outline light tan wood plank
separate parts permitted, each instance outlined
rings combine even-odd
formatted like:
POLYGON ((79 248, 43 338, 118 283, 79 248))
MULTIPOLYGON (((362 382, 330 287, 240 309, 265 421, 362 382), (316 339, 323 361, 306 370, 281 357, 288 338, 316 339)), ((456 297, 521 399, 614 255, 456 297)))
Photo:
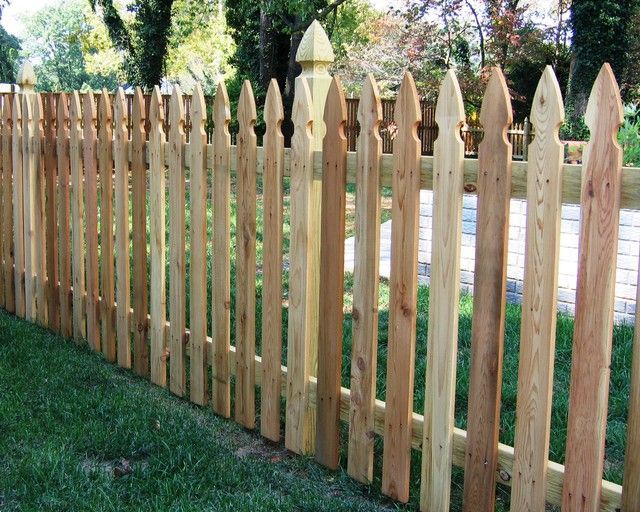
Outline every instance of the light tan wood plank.
POLYGON ((505 80, 499 68, 493 68, 482 103, 480 119, 485 131, 484 137, 479 146, 478 163, 478 194, 476 232, 476 248, 474 282, 474 306, 472 324, 472 348, 468 410, 468 431, 467 458, 465 466, 464 508, 465 512, 493 510, 495 501, 495 473, 497 464, 500 404, 501 400, 502 370, 506 292, 506 264, 508 241, 512 146, 506 139, 505 132, 512 120, 511 104, 505 80))
POLYGON ((117 304, 116 313, 116 332, 117 360, 119 365, 126 368, 131 368, 131 355, 130 334, 127 327, 127 315, 130 303, 130 275, 129 196, 129 168, 128 147, 129 143, 127 128, 128 115, 126 101, 123 89, 119 88, 116 93, 113 106, 114 128, 114 141, 113 154, 115 171, 114 188, 115 210, 115 256, 116 300, 117 304))
POLYGON ((345 221, 346 193, 346 162, 347 140, 344 132, 347 116, 346 103, 340 79, 335 75, 328 92, 324 112, 326 131, 323 141, 324 167, 322 186, 320 260, 319 277, 319 317, 323 320, 319 323, 318 346, 318 395, 316 433, 316 460, 331 469, 339 468, 340 433, 339 414, 342 361, 343 322, 345 221))
POLYGON ((313 151, 311 94, 305 78, 301 78, 297 83, 292 116, 294 132, 291 142, 290 227, 289 310, 288 315, 287 388, 285 446, 291 451, 302 454, 312 453, 314 448, 314 417, 309 405, 309 379, 312 362, 312 357, 310 353, 311 319, 313 302, 309 286, 310 274, 316 270, 312 265, 311 205, 313 182, 312 151, 313 151))
POLYGON ((46 298, 48 327, 55 332, 60 332, 60 298, 58 286, 59 280, 58 247, 58 226, 57 211, 58 205, 57 180, 56 143, 56 95, 50 93, 45 96, 45 136, 44 141, 45 185, 46 201, 45 205, 46 269, 47 279, 46 298))
POLYGON ((164 147, 165 135, 163 130, 164 114, 162 103, 162 96, 158 86, 154 86, 149 110, 150 130, 148 146, 150 187, 150 248, 151 264, 150 287, 150 330, 151 382, 162 387, 166 387, 166 363, 167 357, 165 339, 166 305, 166 244, 165 239, 166 233, 165 218, 166 186, 164 158, 164 147))
POLYGON ((13 96, 6 93, 2 99, 2 164, 4 176, 3 199, 3 214, 4 257, 5 301, 4 306, 9 313, 16 313, 15 281, 14 268, 15 261, 14 252, 13 221, 14 210, 13 197, 14 178, 12 150, 12 132, 13 126, 11 108, 13 96))
POLYGON ((229 131, 230 111, 228 95, 224 82, 219 82, 213 106, 214 128, 214 137, 213 152, 214 156, 212 197, 213 211, 213 244, 212 309, 213 347, 212 390, 212 404, 214 412, 225 417, 230 417, 230 364, 229 360, 230 334, 230 183, 230 135, 229 131))
POLYGON ((417 136, 417 127, 420 120, 420 108, 416 88, 411 74, 407 72, 404 76, 395 107, 395 121, 398 127, 398 133, 394 143, 394 171, 393 178, 390 291, 387 372, 387 396, 394 397, 389 401, 384 436, 382 489, 385 494, 403 503, 409 499, 409 483, 411 424, 410 420, 413 409, 414 369, 415 355, 419 209, 420 200, 419 177, 420 142, 417 136))
POLYGON ((255 425, 255 295, 256 261, 256 150, 257 140, 254 130, 256 119, 256 107, 250 83, 247 79, 243 85, 239 99, 238 110, 239 129, 237 150, 238 154, 237 188, 236 267, 236 371, 235 394, 235 420, 246 428, 253 429, 255 425))
POLYGON ((147 320, 148 311, 147 248, 146 203, 147 169, 145 154, 146 133, 145 128, 146 117, 145 100, 140 86, 136 88, 133 98, 131 141, 131 176, 132 222, 133 268, 132 290, 133 304, 136 321, 136 329, 133 337, 134 355, 134 370, 139 376, 149 376, 149 358, 148 335, 149 326, 147 320))
POLYGON ((99 287, 98 234, 98 207, 97 143, 97 115, 93 93, 89 91, 83 95, 82 105, 83 109, 83 139, 82 150, 85 175, 85 212, 86 234, 86 277, 87 299, 86 309, 87 319, 87 340, 92 348, 97 351, 101 350, 99 313, 98 309, 99 287))
POLYGON ((72 233, 71 246, 73 297, 73 337, 78 341, 86 338, 86 326, 82 300, 82 296, 86 293, 85 280, 84 235, 84 188, 83 184, 84 178, 81 155, 82 137, 80 96, 75 90, 69 97, 69 114, 70 134, 69 151, 70 159, 71 181, 70 199, 71 205, 71 225, 72 233))
POLYGON ((514 475, 511 505, 512 512, 544 510, 545 503, 553 382, 553 367, 555 351, 558 270, 561 210, 561 173, 564 149, 558 138, 558 130, 564 119, 564 110, 559 86, 551 67, 547 66, 538 85, 533 101, 531 120, 535 128, 536 137, 528 150, 528 176, 527 227, 525 257, 524 292, 522 314, 516 420, 514 475))
POLYGON ((113 120, 110 96, 107 90, 103 89, 99 100, 98 121, 98 144, 97 148, 100 185, 100 241, 101 245, 100 262, 100 294, 102 298, 100 311, 101 329, 101 342, 102 352, 107 360, 111 362, 116 362, 116 337, 114 321, 115 315, 114 237, 113 216, 113 158, 112 154, 113 136, 113 120))
POLYGON ((179 396, 184 396, 186 389, 186 367, 184 333, 186 325, 185 298, 185 188, 185 168, 183 148, 185 142, 183 98, 179 86, 175 85, 171 96, 169 110, 170 119, 169 138, 169 201, 170 223, 169 231, 170 247, 170 264, 169 289, 170 301, 169 312, 171 325, 169 342, 170 356, 170 391, 179 396))
POLYGON ((31 149, 33 153, 33 179, 32 183, 34 187, 33 196, 33 245, 34 249, 33 260, 33 278, 36 301, 36 314, 37 322, 43 326, 48 326, 46 295, 46 265, 45 198, 46 185, 43 153, 44 139, 44 128, 45 114, 43 106, 42 95, 38 92, 33 98, 33 137, 31 149))
POLYGON ((616 133, 623 120, 623 113, 619 90, 610 66, 604 64, 593 86, 585 115, 585 121, 590 130, 591 137, 583 156, 584 179, 582 185, 577 290, 572 359, 570 398, 565 465, 565 483, 563 491, 563 511, 596 511, 600 509, 601 482, 603 469, 612 341, 612 336, 621 184, 622 151, 616 140, 616 133))
POLYGON ((68 98, 66 94, 62 93, 58 96, 57 107, 57 138, 56 143, 59 198, 58 208, 59 236, 58 244, 59 250, 59 280, 61 334, 70 338, 73 334, 73 305, 71 289, 72 274, 71 269, 71 241, 70 184, 71 180, 70 169, 70 139, 68 98))
POLYGON ((36 157, 34 149, 35 133, 33 114, 33 101, 30 97, 31 93, 21 95, 22 121, 22 145, 21 149, 23 169, 22 177, 23 181, 24 235, 25 301, 26 319, 32 322, 36 322, 36 292, 34 279, 36 262, 35 227, 36 175, 36 157))
POLYGON ((15 94, 13 98, 12 111, 12 151, 13 181, 13 203, 14 207, 13 218, 14 252, 14 276, 16 303, 16 316, 26 318, 26 306, 24 272, 25 259, 24 236, 24 185, 22 147, 22 115, 21 98, 19 94, 15 94))
POLYGON ((261 410, 261 435, 275 442, 280 442, 280 401, 282 345, 282 267, 283 193, 282 184, 284 169, 284 139, 281 129, 284 113, 280 91, 276 80, 272 78, 267 94, 264 112, 266 131, 264 138, 263 209, 264 222, 263 245, 262 337, 262 354, 264 363, 262 367, 261 410))
POLYGON ((207 370, 208 366, 207 335, 207 241, 207 204, 208 180, 205 124, 207 115, 205 99, 201 86, 197 84, 193 93, 191 106, 190 163, 191 237, 190 324, 190 400, 200 405, 206 405, 208 398, 208 379, 207 370))
MULTIPOLYGON (((12 219, 6 215, 7 203, 7 184, 11 169, 5 166, 1 153, 2 148, 0 143, 0 235, 0 308, 6 309, 6 299, 7 291, 6 287, 7 269, 7 250, 5 249, 9 244, 10 239, 6 237, 6 226, 8 225, 5 219, 12 219)), ((4 123, 1 123, 0 128, 4 132, 4 123)), ((0 98, 4 104, 6 100, 4 96, 0 98)))
POLYGON ((376 377, 378 333, 378 285, 379 281, 380 223, 380 159, 382 151, 382 140, 379 133, 382 111, 378 87, 373 76, 369 75, 365 81, 358 107, 358 120, 360 124, 360 133, 357 143, 356 205, 354 265, 353 308, 352 315, 353 335, 351 365, 348 461, 348 474, 362 483, 369 483, 373 480, 374 412, 376 377))
POLYGON ((425 391, 425 421, 423 436, 420 509, 424 511, 445 511, 449 509, 454 425, 460 282, 460 260, 462 221, 462 202, 464 190, 464 144, 459 134, 465 120, 464 107, 458 81, 454 71, 449 69, 440 88, 435 114, 439 132, 434 144, 432 244, 426 378, 425 391))

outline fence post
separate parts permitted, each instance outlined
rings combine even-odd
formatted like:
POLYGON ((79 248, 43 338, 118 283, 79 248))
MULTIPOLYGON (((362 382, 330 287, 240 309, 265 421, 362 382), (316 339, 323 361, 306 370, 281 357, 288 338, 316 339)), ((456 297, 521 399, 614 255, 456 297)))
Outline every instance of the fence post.
MULTIPOLYGON (((296 79, 295 85, 298 89, 301 80, 305 78, 310 89, 312 100, 312 116, 313 151, 322 151, 322 143, 326 129, 323 119, 326 100, 332 78, 328 71, 328 67, 335 59, 331 44, 326 33, 318 21, 314 20, 312 24, 307 28, 301 41, 296 56, 296 60, 302 67, 302 72, 296 79)), ((319 272, 311 272, 308 287, 308 292, 311 297, 311 304, 309 323, 309 330, 311 338, 309 342, 309 362, 311 375, 317 375, 319 286, 319 272)), ((320 269, 320 217, 322 181, 314 179, 309 207, 310 221, 310 232, 314 234, 311 238, 311 268, 320 269)))

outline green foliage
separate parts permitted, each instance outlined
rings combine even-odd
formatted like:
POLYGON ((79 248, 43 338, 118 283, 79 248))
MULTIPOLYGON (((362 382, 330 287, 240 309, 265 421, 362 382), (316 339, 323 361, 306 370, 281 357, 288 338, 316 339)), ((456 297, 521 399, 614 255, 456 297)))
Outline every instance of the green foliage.
POLYGON ((624 111, 624 122, 618 133, 618 140, 623 149, 623 162, 625 166, 629 166, 640 167, 640 107, 637 105, 626 105, 624 111))
POLYGON ((21 46, 17 38, 7 32, 4 28, 0 26, 0 82, 7 83, 15 83, 16 68, 16 64, 21 46))
POLYGON ((104 87, 111 89, 116 87, 119 79, 118 72, 120 60, 109 43, 104 27, 90 9, 85 0, 67 0, 56 5, 48 6, 25 20, 25 35, 22 45, 21 55, 34 63, 38 89, 44 91, 78 90, 87 87, 95 90, 104 87))

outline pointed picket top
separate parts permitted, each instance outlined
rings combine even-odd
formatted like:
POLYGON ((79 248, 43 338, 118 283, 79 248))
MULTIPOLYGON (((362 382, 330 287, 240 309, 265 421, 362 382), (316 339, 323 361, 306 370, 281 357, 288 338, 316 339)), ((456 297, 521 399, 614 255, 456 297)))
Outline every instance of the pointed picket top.
POLYGON ((413 136, 417 138, 417 127, 421 120, 421 112, 419 99, 414 80, 411 73, 407 71, 404 75, 396 102, 394 117, 398 130, 398 137, 404 137, 407 132, 413 130, 413 136))
POLYGON ((606 135, 610 138, 617 144, 617 132, 624 119, 623 108, 618 85, 610 65, 608 63, 604 63, 593 85, 585 113, 585 122, 590 131, 590 140, 589 147, 601 140, 606 140, 601 136, 606 135))
POLYGON ((253 133, 257 115, 254 96, 250 82, 245 80, 242 87, 239 99, 238 112, 239 130, 241 134, 249 133, 253 133))
POLYGON ((37 83, 37 79, 34 71, 33 66, 29 60, 25 60, 22 64, 18 72, 16 81, 18 85, 20 85, 21 90, 26 93, 33 92, 34 88, 37 83))
POLYGON ((183 136, 184 133, 185 125, 184 104, 180 87, 178 84, 174 85, 169 104, 169 130, 170 134, 173 132, 183 136), (175 128, 179 131, 174 132, 175 128))
POLYGON ((513 119, 511 102, 510 97, 505 79, 501 69, 494 66, 491 70, 491 76, 486 88, 481 107, 480 116, 480 120, 485 132, 485 136, 483 140, 488 139, 487 135, 497 133, 501 133, 505 143, 507 143, 506 134, 507 127, 511 124, 513 119))
POLYGON ((133 95, 132 114, 132 140, 136 131, 143 142, 146 136, 145 131, 145 124, 146 118, 144 94, 140 87, 136 87, 133 95))
POLYGON ((116 138, 122 137, 125 141, 127 138, 127 127, 128 113, 125 95, 122 87, 118 88, 114 97, 113 111, 114 125, 114 134, 116 138))
POLYGON ((163 105, 162 95, 158 86, 154 86, 154 88, 151 97, 149 112, 150 126, 150 133, 163 133, 164 129, 164 121, 165 115, 163 105))
POLYGON ((44 127, 45 114, 43 102, 41 93, 37 93, 34 97, 33 104, 33 113, 34 127, 42 131, 43 131, 44 127))
POLYGON ((94 131, 96 127, 97 115, 95 105, 94 96, 92 91, 89 91, 83 94, 82 104, 83 110, 83 118, 84 132, 85 134, 91 131, 94 131))
POLYGON ((344 131, 344 127, 347 119, 347 113, 346 102, 342 85, 340 78, 336 74, 333 78, 327 95, 324 112, 324 122, 328 128, 324 139, 335 141, 346 139, 344 131))
POLYGON ((284 119, 284 111, 280 89, 276 79, 271 79, 267 92, 264 111, 264 120, 268 130, 270 126, 274 126, 279 130, 284 119))
POLYGON ((69 119, 70 127, 73 131, 79 129, 81 118, 81 104, 79 95, 78 91, 73 91, 69 97, 69 119))
POLYGON ((311 130, 311 125, 313 117, 312 98, 308 83, 305 78, 301 78, 296 85, 295 95, 292 112, 292 121, 294 125, 294 138, 296 133, 298 133, 300 128, 306 127, 308 137, 312 139, 311 130))
POLYGON ((196 133, 201 135, 206 134, 204 127, 206 122, 207 114, 206 103, 201 85, 197 83, 192 93, 191 110, 190 112, 192 128, 192 140, 196 133))
POLYGON ((221 81, 218 86, 214 100, 214 129, 217 130, 222 127, 224 135, 229 135, 229 123, 231 118, 228 93, 225 84, 221 81))
POLYGON ((112 112, 110 96, 106 88, 103 88, 99 102, 99 116, 100 122, 99 127, 100 137, 103 141, 107 133, 107 129, 111 127, 112 119, 112 112))
POLYGON ((357 119, 361 128, 360 137, 373 137, 381 140, 379 132, 379 126, 383 118, 381 101, 378 86, 372 74, 368 74, 365 80, 361 93, 360 100, 358 106, 357 119))
POLYGON ((13 127, 11 105, 10 101, 7 101, 8 96, 5 96, 3 103, 2 116, 3 127, 13 127))
POLYGON ((313 66, 319 63, 328 64, 335 61, 335 56, 329 39, 321 24, 315 19, 306 30, 300 42, 296 55, 296 61, 305 69, 313 66))
POLYGON ((537 133, 545 132, 551 134, 556 134, 560 126, 564 120, 564 108, 560 88, 552 66, 547 65, 544 70, 535 92, 532 106, 531 117, 531 122, 535 127, 537 133))
POLYGON ((465 114, 462 96, 459 84, 454 70, 450 68, 447 72, 441 85, 435 111, 435 118, 439 131, 438 139, 450 141, 452 140, 461 143, 460 130, 465 121, 465 114))
POLYGON ((57 135, 59 138, 63 138, 68 129, 69 108, 68 107, 68 95, 64 93, 60 93, 58 97, 57 106, 57 135))

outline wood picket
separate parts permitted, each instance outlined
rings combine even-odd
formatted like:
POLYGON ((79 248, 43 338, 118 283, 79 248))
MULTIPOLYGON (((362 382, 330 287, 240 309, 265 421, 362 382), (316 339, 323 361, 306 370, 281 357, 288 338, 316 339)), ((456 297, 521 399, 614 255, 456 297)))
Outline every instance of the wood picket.
POLYGON ((56 142, 58 185, 59 190, 58 215, 59 278, 60 318, 61 334, 66 337, 70 337, 74 334, 73 323, 73 312, 74 304, 71 287, 72 281, 71 232, 71 171, 70 148, 70 134, 68 100, 68 95, 60 94, 57 101, 56 142))
POLYGON ((14 276, 15 255, 13 229, 13 222, 14 210, 13 193, 14 181, 12 159, 12 132, 13 126, 11 110, 12 95, 6 94, 2 98, 2 136, 1 140, 2 148, 3 188, 3 208, 2 212, 3 220, 3 231, 2 235, 4 239, 3 247, 4 253, 4 288, 5 292, 4 307, 10 313, 16 313, 15 274, 14 276))
POLYGON ((57 96, 50 93, 43 97, 45 101, 44 165, 46 202, 45 206, 46 218, 45 224, 46 264, 47 281, 46 286, 46 295, 48 326, 53 331, 60 332, 60 308, 58 248, 58 210, 56 136, 56 104, 57 96))

